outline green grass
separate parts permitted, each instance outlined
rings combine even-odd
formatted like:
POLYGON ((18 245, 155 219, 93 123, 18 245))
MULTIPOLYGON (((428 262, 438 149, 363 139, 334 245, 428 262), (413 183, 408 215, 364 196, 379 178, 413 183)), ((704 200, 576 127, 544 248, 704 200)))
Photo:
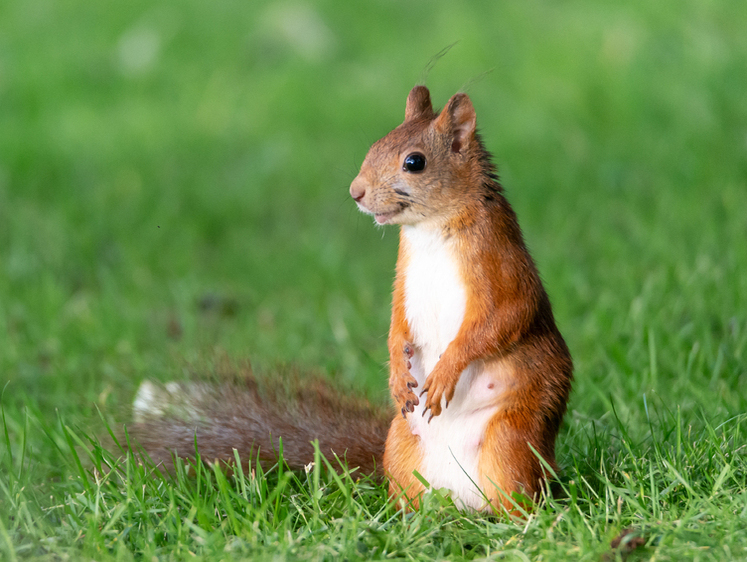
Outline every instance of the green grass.
POLYGON ((75 1, 13 0, 0 4, 0 382, 3 386, 0 443, 0 559, 349 558, 572 560, 620 559, 608 545, 625 528, 646 540, 628 559, 747 560, 747 46, 747 14, 741 1, 708 1, 395 3, 309 2, 131 2, 120 5, 75 1), (308 475, 281 470, 227 476, 209 467, 192 476, 163 477, 98 439, 119 431, 135 389, 143 378, 169 380, 224 360, 250 360, 262 370, 286 362, 324 371, 374 398, 386 399, 386 335, 396 243, 395 230, 376 230, 353 206, 346 191, 370 143, 401 122, 407 93, 434 54, 458 40, 426 78, 437 104, 465 86, 540 269, 576 364, 575 392, 557 445, 564 493, 521 522, 460 513, 435 494, 422 512, 406 516, 387 507, 384 487, 322 470, 321 460, 308 475))

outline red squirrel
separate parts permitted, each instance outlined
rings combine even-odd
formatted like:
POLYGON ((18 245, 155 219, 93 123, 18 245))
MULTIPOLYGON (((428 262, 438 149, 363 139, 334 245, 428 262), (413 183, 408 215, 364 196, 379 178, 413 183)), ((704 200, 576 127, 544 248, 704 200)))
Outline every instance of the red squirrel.
POLYGON ((539 457, 555 470, 554 446, 571 387, 572 359, 555 323, 551 306, 510 205, 505 198, 493 164, 476 131, 476 112, 467 94, 456 93, 439 114, 433 110, 428 89, 417 85, 408 95, 404 122, 372 146, 349 190, 361 211, 373 215, 378 225, 400 224, 400 239, 388 342, 390 357, 389 389, 397 410, 393 422, 364 400, 348 399, 319 379, 290 393, 261 392, 253 379, 228 387, 172 385, 160 390, 144 382, 135 403, 135 434, 154 459, 168 463, 170 451, 188 455, 196 441, 203 458, 233 461, 233 447, 243 455, 258 448, 260 459, 275 461, 279 437, 283 440, 284 459, 294 469, 313 460, 311 441, 318 438, 323 453, 345 456, 349 464, 370 473, 383 469, 393 497, 416 510, 426 490, 419 475, 435 489, 448 488, 457 507, 476 510, 515 509, 514 492, 533 498, 541 491, 548 473, 539 457), (167 413, 161 403, 181 405, 167 413))

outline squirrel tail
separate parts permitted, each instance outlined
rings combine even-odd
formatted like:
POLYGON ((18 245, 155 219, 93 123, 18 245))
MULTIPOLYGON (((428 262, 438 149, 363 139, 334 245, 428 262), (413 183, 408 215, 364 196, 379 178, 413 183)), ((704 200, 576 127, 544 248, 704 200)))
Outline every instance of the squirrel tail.
POLYGON ((361 473, 379 476, 383 474, 382 463, 385 442, 391 417, 387 408, 344 393, 330 381, 319 376, 293 377, 289 380, 259 380, 251 374, 215 383, 205 382, 171 382, 161 385, 146 380, 141 384, 133 404, 133 425, 128 427, 130 435, 156 463, 172 471, 174 456, 195 459, 195 445, 203 460, 235 463, 234 448, 243 461, 259 460, 272 464, 278 461, 281 439, 283 459, 291 469, 302 469, 314 460, 313 440, 318 440, 321 453, 331 460, 336 455, 351 468, 359 467, 361 473))

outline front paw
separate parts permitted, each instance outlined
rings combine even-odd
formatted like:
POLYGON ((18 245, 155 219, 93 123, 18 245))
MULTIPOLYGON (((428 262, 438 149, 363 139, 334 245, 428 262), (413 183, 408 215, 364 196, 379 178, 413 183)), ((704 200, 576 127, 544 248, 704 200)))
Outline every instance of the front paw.
POLYGON ((414 409, 420 402, 418 396, 411 390, 419 385, 416 380, 410 373, 408 368, 409 364, 403 364, 397 369, 392 369, 389 382, 391 395, 402 414, 405 418, 407 413, 412 413, 414 409))
POLYGON ((420 393, 421 398, 425 394, 427 394, 423 411, 423 417, 429 409, 430 411, 429 423, 432 417, 442 414, 441 402, 443 397, 445 397, 445 408, 453 398, 458 377, 453 377, 434 371, 428 376, 420 393))

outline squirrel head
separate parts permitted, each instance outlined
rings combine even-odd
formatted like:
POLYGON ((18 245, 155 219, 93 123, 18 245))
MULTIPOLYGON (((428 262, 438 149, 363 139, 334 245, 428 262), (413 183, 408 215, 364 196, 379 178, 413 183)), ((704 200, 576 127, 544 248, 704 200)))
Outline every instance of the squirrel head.
POLYGON ((438 223, 459 214, 485 190, 486 179, 494 180, 493 169, 477 135, 475 110, 468 96, 463 93, 454 94, 440 113, 433 112, 429 90, 423 86, 415 86, 407 98, 404 122, 390 133, 373 144, 366 157, 359 173, 350 186, 350 193, 362 212, 373 215, 378 224, 416 224, 426 222, 438 223))

